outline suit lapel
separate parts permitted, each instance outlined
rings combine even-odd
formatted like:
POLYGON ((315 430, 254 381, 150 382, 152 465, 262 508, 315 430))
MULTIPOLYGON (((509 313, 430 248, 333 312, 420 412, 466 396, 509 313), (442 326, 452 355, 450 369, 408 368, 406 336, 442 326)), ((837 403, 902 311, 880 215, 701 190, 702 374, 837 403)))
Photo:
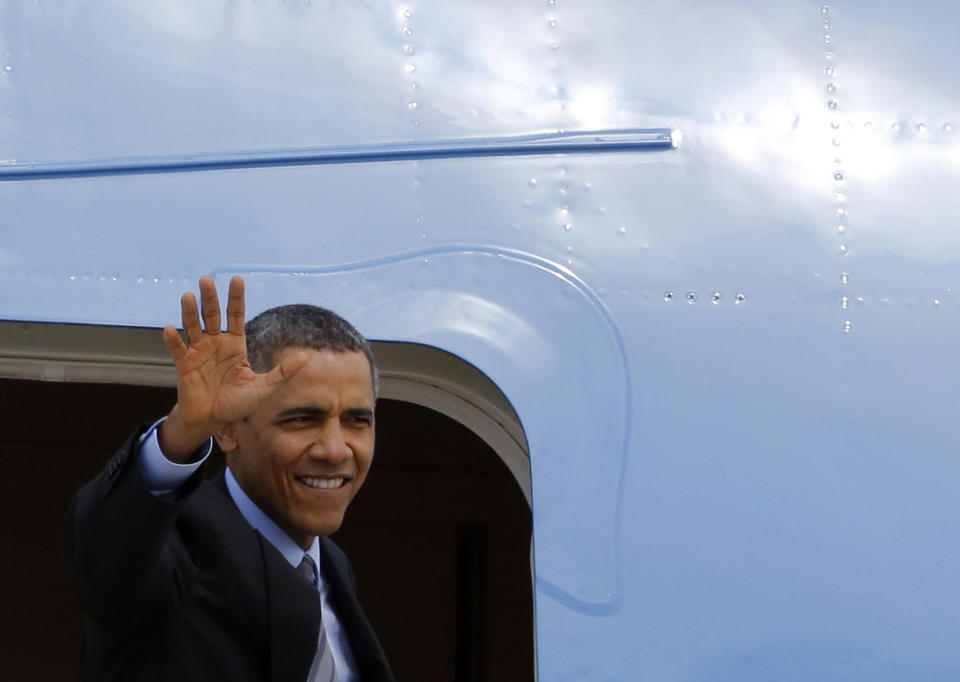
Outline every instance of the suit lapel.
POLYGON ((291 680, 306 680, 316 649, 320 624, 320 607, 318 593, 297 572, 271 544, 258 533, 264 558, 269 616, 270 668, 272 682, 287 682, 291 680))
MULTIPOLYGON (((286 682, 306 679, 316 650, 320 624, 320 606, 317 592, 305 581, 276 548, 257 531, 251 528, 258 539, 263 562, 268 619, 268 633, 270 664, 270 681, 275 682, 286 682)), ((225 482, 224 472, 220 472, 211 481, 214 487, 222 492, 236 509, 225 482)))

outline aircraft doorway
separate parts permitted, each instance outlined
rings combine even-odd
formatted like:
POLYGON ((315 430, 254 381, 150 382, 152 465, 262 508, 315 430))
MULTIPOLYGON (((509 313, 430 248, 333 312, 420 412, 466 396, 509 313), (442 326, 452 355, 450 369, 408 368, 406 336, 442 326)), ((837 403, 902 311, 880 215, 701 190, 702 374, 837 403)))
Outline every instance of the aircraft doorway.
MULTIPOLYGON (((335 538, 351 558, 357 575, 360 597, 393 665, 397 680, 473 682, 534 679, 533 605, 530 554, 529 470, 522 470, 525 446, 513 411, 479 382, 444 381, 445 362, 459 363, 483 377, 457 358, 421 346, 420 359, 440 374, 425 382, 416 357, 405 357, 401 370, 391 354, 405 349, 375 345, 384 380, 377 415, 377 447, 372 471, 335 538), (496 451, 487 443, 503 441, 496 451)), ((147 357, 156 345, 156 330, 0 323, 0 378, 0 394, 0 437, 5 475, 0 494, 7 551, 0 570, 6 608, 0 650, 7 678, 34 682, 76 678, 82 616, 66 580, 58 549, 59 526, 73 493, 102 468, 136 424, 153 421, 175 401, 169 368, 147 357), (141 358, 130 352, 82 352, 88 340, 90 349, 148 347, 141 358), (117 383, 94 383, 102 376, 117 383)), ((223 463, 214 455, 210 470, 223 463)))
POLYGON ((377 446, 373 469, 366 484, 356 498, 341 530, 334 537, 355 564, 361 599, 391 661, 397 680, 476 682, 533 680, 533 604, 529 558, 531 525, 530 510, 515 479, 499 457, 479 437, 452 419, 420 405, 381 399, 377 412, 377 446))

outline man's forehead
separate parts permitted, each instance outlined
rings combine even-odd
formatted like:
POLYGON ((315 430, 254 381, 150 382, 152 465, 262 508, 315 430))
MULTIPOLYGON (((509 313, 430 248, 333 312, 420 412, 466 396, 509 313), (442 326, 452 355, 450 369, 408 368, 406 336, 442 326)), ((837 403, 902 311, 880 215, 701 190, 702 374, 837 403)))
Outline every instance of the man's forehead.
POLYGON ((282 360, 285 353, 302 352, 307 356, 307 363, 274 394, 278 403, 283 403, 285 407, 295 405, 329 408, 331 401, 351 403, 351 406, 372 408, 374 400, 373 379, 369 361, 362 351, 337 351, 329 349, 319 350, 287 346, 278 353, 278 360, 282 360))
POLYGON ((300 351, 313 354, 314 353, 328 356, 336 358, 362 358, 369 368, 369 360, 363 350, 359 349, 352 349, 340 350, 329 347, 318 348, 307 346, 303 346, 292 344, 280 348, 275 351, 273 357, 274 364, 284 354, 294 351, 300 351))

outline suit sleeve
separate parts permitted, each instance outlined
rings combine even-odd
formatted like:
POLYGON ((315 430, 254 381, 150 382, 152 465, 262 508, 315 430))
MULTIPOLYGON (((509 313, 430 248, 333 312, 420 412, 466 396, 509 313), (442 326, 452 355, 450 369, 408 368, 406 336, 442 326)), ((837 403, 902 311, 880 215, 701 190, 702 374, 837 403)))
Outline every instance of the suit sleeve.
POLYGON ((171 559, 170 544, 179 512, 202 480, 200 470, 191 475, 175 494, 161 497, 152 494, 142 482, 136 455, 142 429, 130 437, 99 474, 76 494, 68 511, 62 533, 62 549, 81 603, 90 618, 98 624, 128 623, 153 617, 171 595, 171 588, 185 580, 171 559))
POLYGON ((138 452, 133 456, 137 458, 142 481, 149 491, 156 496, 175 496, 189 476, 200 468, 212 450, 212 438, 196 452, 192 460, 186 463, 175 463, 166 458, 161 449, 158 437, 158 428, 167 419, 164 417, 153 424, 138 440, 138 452))

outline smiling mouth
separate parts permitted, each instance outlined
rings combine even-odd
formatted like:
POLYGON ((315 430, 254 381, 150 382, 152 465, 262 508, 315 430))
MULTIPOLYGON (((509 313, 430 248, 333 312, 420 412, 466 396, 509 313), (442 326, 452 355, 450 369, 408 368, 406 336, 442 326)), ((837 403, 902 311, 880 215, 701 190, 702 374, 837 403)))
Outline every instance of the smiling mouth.
POLYGON ((297 477, 297 480, 307 486, 314 489, 335 489, 343 487, 347 479, 343 477, 337 478, 297 477))

